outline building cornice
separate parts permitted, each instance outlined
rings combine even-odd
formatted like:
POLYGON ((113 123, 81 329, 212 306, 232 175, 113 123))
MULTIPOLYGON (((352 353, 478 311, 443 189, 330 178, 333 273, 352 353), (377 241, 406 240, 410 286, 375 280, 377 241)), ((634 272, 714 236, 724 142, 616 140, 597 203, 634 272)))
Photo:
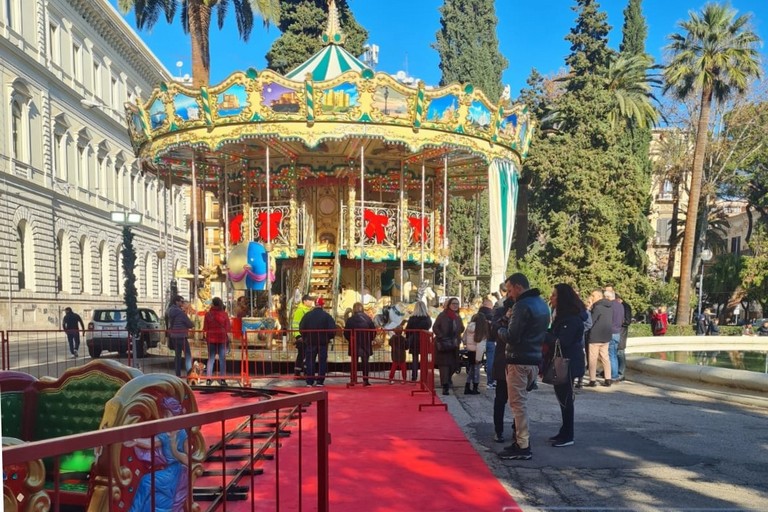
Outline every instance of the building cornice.
POLYGON ((122 56, 143 78, 149 85, 171 80, 173 76, 108 0, 67 0, 73 8, 83 17, 84 21, 103 37, 105 41, 116 49, 116 53, 122 56))

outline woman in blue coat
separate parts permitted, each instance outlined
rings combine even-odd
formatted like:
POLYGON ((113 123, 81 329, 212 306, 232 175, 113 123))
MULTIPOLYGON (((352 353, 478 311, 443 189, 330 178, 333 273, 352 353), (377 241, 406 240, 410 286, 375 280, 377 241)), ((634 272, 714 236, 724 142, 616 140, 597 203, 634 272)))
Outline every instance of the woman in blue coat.
POLYGON ((553 311, 554 318, 548 339, 550 346, 549 355, 554 354, 555 341, 559 339, 562 356, 569 359, 569 377, 564 384, 553 386, 559 403, 562 417, 562 425, 558 433, 550 439, 553 447, 562 447, 574 445, 574 405, 573 382, 575 378, 583 377, 585 371, 584 348, 584 321, 586 317, 586 309, 582 301, 570 285, 566 284, 559 284, 554 287, 550 300, 553 311))

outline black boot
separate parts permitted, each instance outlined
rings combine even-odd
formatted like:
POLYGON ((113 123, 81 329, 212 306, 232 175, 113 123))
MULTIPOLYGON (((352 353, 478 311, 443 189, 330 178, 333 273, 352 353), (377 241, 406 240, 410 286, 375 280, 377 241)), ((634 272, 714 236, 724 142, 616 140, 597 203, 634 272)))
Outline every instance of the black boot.
POLYGON ((470 387, 470 383, 467 382, 465 385, 464 392, 465 396, 466 395, 472 394, 470 387))
POLYGON ((604 381, 603 386, 608 387, 610 387, 612 384, 612 380, 610 379, 608 379, 604 381))
POLYGON ((471 394, 475 395, 479 395, 480 393, 478 389, 479 388, 479 384, 477 383, 473 383, 473 389, 471 394))
POLYGON ((448 384, 444 384, 442 387, 442 394, 445 395, 449 395, 449 386, 448 384))

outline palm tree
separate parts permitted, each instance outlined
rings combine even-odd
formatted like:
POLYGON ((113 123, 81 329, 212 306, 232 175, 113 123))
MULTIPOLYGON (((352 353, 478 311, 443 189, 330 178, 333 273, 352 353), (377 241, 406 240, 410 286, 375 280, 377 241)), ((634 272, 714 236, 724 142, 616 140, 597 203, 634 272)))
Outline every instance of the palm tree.
POLYGON ((660 83, 660 80, 648 74, 648 70, 652 67, 652 62, 649 57, 642 55, 624 55, 620 54, 610 62, 605 79, 606 87, 613 95, 617 106, 609 114, 609 120, 615 128, 623 125, 640 128, 649 128, 655 126, 659 119, 659 112, 651 102, 656 100, 652 93, 652 85, 660 83))
POLYGON ((181 18, 183 30, 191 36, 192 58, 192 75, 193 87, 209 86, 210 68, 209 36, 212 12, 216 10, 218 28, 222 28, 229 6, 233 5, 240 36, 244 41, 248 40, 253 27, 254 15, 261 16, 265 26, 279 22, 280 0, 118 0, 118 7, 124 15, 133 9, 136 19, 136 24, 139 29, 151 29, 162 15, 169 23, 173 22, 178 3, 181 7, 181 18))
POLYGON ((736 11, 727 6, 715 4, 706 4, 701 13, 690 12, 690 19, 679 24, 686 34, 672 34, 667 48, 672 54, 670 61, 664 70, 665 92, 672 91, 677 98, 684 99, 693 94, 699 94, 700 100, 691 177, 690 194, 687 209, 681 261, 681 272, 676 319, 677 324, 688 324, 690 320, 690 306, 692 267, 699 203, 702 186, 703 167, 708 138, 708 127, 712 102, 723 102, 735 91, 744 92, 751 78, 760 76, 759 58, 756 48, 761 39, 748 27, 749 15, 738 16, 736 11))

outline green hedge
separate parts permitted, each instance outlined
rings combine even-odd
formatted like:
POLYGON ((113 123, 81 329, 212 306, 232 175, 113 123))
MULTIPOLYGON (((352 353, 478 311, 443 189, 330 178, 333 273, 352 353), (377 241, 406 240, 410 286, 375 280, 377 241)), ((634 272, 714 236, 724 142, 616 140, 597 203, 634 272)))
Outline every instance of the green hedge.
MULTIPOLYGON (((650 324, 638 323, 629 325, 628 337, 645 337, 652 336, 652 333, 650 324)), ((691 336, 695 335, 694 327, 690 325, 680 325, 670 324, 665 335, 674 336, 691 336)), ((721 336, 738 336, 742 335, 742 327, 738 326, 719 326, 721 336)))

